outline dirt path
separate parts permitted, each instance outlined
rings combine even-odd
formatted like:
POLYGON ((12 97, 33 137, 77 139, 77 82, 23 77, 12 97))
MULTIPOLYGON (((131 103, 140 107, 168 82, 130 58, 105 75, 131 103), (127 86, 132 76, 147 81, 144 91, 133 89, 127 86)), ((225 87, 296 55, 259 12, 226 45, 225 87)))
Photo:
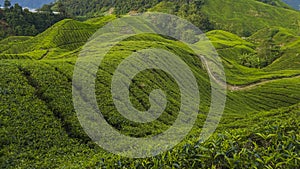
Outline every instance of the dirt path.
POLYGON ((262 79, 261 81, 246 85, 240 85, 236 86, 227 84, 227 89, 231 90, 232 91, 237 91, 250 89, 264 84, 280 80, 284 79, 299 78, 300 78, 300 75, 295 75, 297 76, 281 77, 273 79, 262 79))
POLYGON ((208 64, 206 60, 203 56, 201 56, 201 60, 203 61, 208 72, 211 78, 212 78, 220 85, 226 85, 226 88, 231 91, 238 91, 250 89, 267 83, 276 81, 284 79, 296 78, 300 78, 300 75, 291 76, 287 77, 280 77, 272 79, 262 79, 258 82, 250 83, 252 84, 240 85, 231 85, 226 83, 226 84, 213 75, 213 74, 209 68, 208 64))
POLYGON ((42 60, 43 59, 48 55, 49 51, 49 49, 48 49, 45 54, 44 54, 37 60, 42 60))

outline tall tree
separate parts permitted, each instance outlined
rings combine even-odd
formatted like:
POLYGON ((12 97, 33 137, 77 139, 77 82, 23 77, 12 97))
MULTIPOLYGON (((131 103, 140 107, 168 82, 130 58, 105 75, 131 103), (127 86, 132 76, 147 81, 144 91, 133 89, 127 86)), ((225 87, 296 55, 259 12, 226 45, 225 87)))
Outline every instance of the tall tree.
POLYGON ((5 8, 9 8, 11 5, 11 4, 10 0, 5 0, 4 5, 5 8))
POLYGON ((66 16, 66 8, 64 4, 60 1, 57 2, 58 13, 59 11, 61 15, 66 16))

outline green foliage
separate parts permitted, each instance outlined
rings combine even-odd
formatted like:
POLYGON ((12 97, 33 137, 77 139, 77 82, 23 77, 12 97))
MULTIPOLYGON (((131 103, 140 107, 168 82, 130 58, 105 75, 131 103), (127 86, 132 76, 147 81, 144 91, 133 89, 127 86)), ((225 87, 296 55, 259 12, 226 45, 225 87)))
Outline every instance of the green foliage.
POLYGON ((199 168, 262 168, 266 167, 273 168, 293 168, 298 166, 300 158, 297 155, 300 145, 297 140, 300 134, 296 132, 299 124, 299 118, 294 119, 299 115, 297 108, 289 113, 290 117, 284 120, 284 122, 277 120, 265 120, 257 124, 253 124, 253 126, 248 126, 248 130, 242 129, 233 129, 228 132, 222 132, 222 134, 217 134, 208 141, 203 144, 187 144, 185 148, 182 152, 185 156, 181 159, 194 159, 192 160, 187 160, 185 165, 180 166, 195 166, 199 168))
MULTIPOLYGON (((261 168, 265 167, 278 168, 296 168, 299 164, 300 160, 298 155, 300 147, 299 141, 300 137, 298 130, 300 123, 299 104, 289 107, 266 111, 231 114, 225 114, 216 132, 210 139, 203 143, 198 142, 198 128, 194 129, 190 136, 172 150, 152 158, 140 159, 130 159, 108 154, 91 143, 82 132, 76 117, 71 101, 71 84, 69 80, 72 76, 73 65, 74 61, 70 60, 30 61, 12 61, 1 61, 1 72, 0 95, 2 100, 0 104, 1 110, 0 118, 1 122, 0 134, 1 138, 1 147, 0 154, 1 168, 35 168, 40 167, 47 168, 62 167, 69 168, 73 167, 102 168, 160 168, 164 167, 185 168, 261 168)), ((266 86, 260 91, 254 90, 253 93, 267 93, 278 90, 278 84, 270 84, 275 87, 266 86)), ((281 81, 283 85, 290 84, 285 88, 295 92, 298 83, 281 81)), ((249 105, 240 100, 239 107, 249 105)), ((238 92, 239 99, 246 97, 238 92)), ((277 104, 266 100, 266 104, 277 104)), ((286 98, 293 97, 290 93, 286 98)), ((293 96, 298 103, 297 96, 293 96)), ((256 103, 254 107, 260 105, 256 103)))
POLYGON ((210 39, 217 50, 220 57, 222 57, 224 65, 228 83, 234 85, 244 85, 262 81, 259 79, 270 79, 268 80, 276 79, 280 77, 288 77, 298 75, 300 66, 299 58, 297 54, 299 51, 299 37, 293 34, 287 29, 275 27, 277 28, 266 28, 259 31, 250 37, 248 38, 241 38, 231 33, 217 30, 206 33, 209 39, 210 39), (264 45, 268 43, 272 45, 264 45), (268 55, 263 54, 268 52, 268 55))
POLYGON ((203 5, 205 1, 201 0, 184 1, 176 0, 169 1, 163 0, 140 0, 132 1, 116 0, 112 1, 110 0, 102 1, 100 5, 97 0, 89 1, 64 0, 66 1, 60 1, 56 2, 55 7, 61 6, 63 5, 67 8, 66 11, 71 14, 75 16, 84 16, 88 17, 88 18, 105 14, 108 11, 113 11, 114 14, 118 15, 123 15, 128 13, 145 12, 149 10, 159 12, 165 12, 171 14, 175 14, 186 19, 190 21, 201 29, 201 30, 206 31, 213 29, 207 16, 200 10, 203 5))
MULTIPOLYGON (((161 71, 150 70, 142 72, 135 77, 131 86, 131 101, 136 108, 146 110, 149 106, 148 94, 154 89, 161 88, 168 93, 169 106, 160 118, 154 122, 147 124, 137 124, 127 120, 118 113, 112 103, 110 92, 110 83, 114 70, 119 64, 124 59, 134 51, 150 47, 161 48, 175 53, 185 61, 191 68, 197 79, 202 100, 200 107, 201 112, 193 129, 186 139, 172 150, 152 158, 140 159, 129 159, 110 154, 93 144, 86 135, 78 122, 72 101, 72 78, 76 57, 55 59, 46 57, 41 60, 0 60, 1 78, 0 88, 1 128, 0 132, 1 140, 1 168, 35 168, 39 167, 48 168, 62 167, 95 168, 165 168, 259 168, 267 166, 275 168, 292 168, 298 166, 299 160, 297 154, 299 150, 299 135, 297 131, 300 123, 299 118, 299 103, 300 91, 296 89, 300 83, 299 78, 293 77, 271 81, 245 90, 229 92, 224 115, 216 132, 208 141, 200 144, 198 136, 209 109, 210 97, 210 91, 209 80, 201 61, 191 54, 182 43, 156 35, 146 34, 129 38, 115 46, 105 58, 97 75, 96 93, 99 106, 105 118, 111 125, 125 135, 141 137, 154 135, 163 131, 168 128, 176 118, 179 104, 178 88, 171 77, 161 71)), ((239 44, 253 50, 254 45, 230 33, 222 31, 214 31, 207 34, 216 44, 218 40, 225 45, 225 40, 233 43, 228 45, 230 50, 239 44)), ((276 72, 263 74, 258 70, 251 72, 243 70, 243 78, 253 81, 251 73, 258 79, 262 79, 266 76, 276 76, 276 72)), ((59 24, 68 27, 76 23, 70 20, 59 24)), ((65 52, 66 57, 74 53, 65 52)), ((13 38, 5 40, 14 42, 13 38)), ((221 56, 225 60, 227 56, 221 56)), ((232 57, 227 58, 231 61, 232 57)))
POLYGON ((240 64, 251 68, 251 67, 260 68, 266 66, 266 62, 265 60, 261 60, 260 58, 255 55, 251 54, 242 54, 239 59, 240 59, 240 64))
MULTIPOLYGON (((123 117, 118 112, 113 103, 110 89, 112 76, 118 65, 127 57, 137 50, 152 48, 161 48, 178 55, 190 68, 197 79, 201 100, 199 114, 194 127, 185 139, 173 149, 155 157, 140 159, 129 159, 108 153, 93 143, 82 129, 73 107, 72 96, 72 89, 77 90, 76 86, 72 86, 73 71, 76 60, 82 46, 99 27, 116 18, 113 14, 100 18, 93 18, 84 22, 80 22, 69 19, 61 21, 35 37, 24 36, 10 37, 0 41, 0 168, 297 168, 300 163, 299 153, 300 147, 300 136, 298 131, 300 124, 299 104, 300 92, 299 88, 300 80, 299 76, 300 64, 300 37, 288 28, 272 27, 261 29, 248 38, 242 38, 232 33, 219 30, 210 31, 206 33, 218 52, 224 65, 228 86, 228 92, 227 101, 223 117, 215 133, 204 143, 199 142, 199 135, 210 107, 210 100, 211 88, 208 74, 202 61, 196 56, 182 43, 153 34, 142 34, 131 37, 115 45, 104 59, 96 77, 96 99, 105 119, 122 134, 138 137, 151 136, 162 132, 172 125, 178 114, 180 103, 180 91, 173 78, 169 75, 159 70, 149 70, 141 72, 133 79, 130 88, 130 100, 135 107, 140 110, 146 110, 150 107, 149 94, 152 90, 160 88, 166 92, 168 103, 167 108, 157 120, 147 124, 134 123, 123 117)), ((194 18, 195 9, 206 10, 207 4, 200 1, 193 1, 188 2, 175 1, 158 3, 152 9, 157 10, 167 6, 170 11, 187 18, 194 18)), ((248 0, 245 4, 257 5, 263 9, 273 9, 272 6, 248 0)), ((223 5, 226 9, 227 2, 223 1, 223 5)), ((189 33, 184 37, 193 37, 189 33)), ((141 1, 136 1, 138 7, 141 1)), ((280 11, 281 7, 275 7, 280 11)))
POLYGON ((11 4, 10 0, 5 0, 4 2, 4 6, 5 8, 9 8, 11 5, 11 4))
POLYGON ((95 0, 80 0, 82 1, 74 0, 67 0, 61 1, 61 0, 57 2, 56 3, 54 7, 56 8, 60 5, 64 5, 66 8, 66 12, 72 15, 79 16, 87 16, 91 17, 97 15, 99 16, 107 11, 111 8, 114 8, 114 12, 119 15, 128 13, 130 11, 137 11, 142 12, 147 10, 147 9, 152 7, 161 1, 162 0, 137 0, 133 1, 111 0, 104 0, 99 3, 99 1, 95 0))
POLYGON ((219 29, 228 31, 237 35, 247 37, 252 34, 263 28, 273 26, 277 26, 286 28, 294 32, 299 32, 299 25, 300 15, 297 11, 290 9, 286 9, 281 7, 277 7, 261 3, 254 0, 229 0, 225 1, 221 0, 210 0, 205 2, 205 4, 202 8, 203 13, 208 16, 210 21, 213 25, 215 29, 219 29))
MULTIPOLYGON (((57 23, 48 29, 44 32, 28 40, 18 43, 11 44, 7 49, 2 52, 4 54, 20 54, 30 52, 37 50, 48 50, 50 55, 54 48, 63 52, 67 52, 78 48, 85 44, 91 35, 96 31, 98 26, 79 22, 70 19, 66 19, 57 23)), ((7 46, 6 44, 2 46, 7 46)))
POLYGON ((10 7, 10 3, 7 3, 10 1, 8 1, 4 3, 7 5, 5 9, 0 9, 0 24, 5 26, 0 27, 1 34, 0 35, 0 39, 2 39, 10 35, 27 36, 32 36, 42 32, 51 26, 55 23, 65 18, 61 15, 55 15, 51 12, 47 13, 46 12, 42 13, 33 13, 28 11, 30 10, 26 9, 22 9, 21 5, 15 4, 14 6, 10 7))
POLYGON ((299 38, 295 35, 291 33, 287 30, 282 28, 274 27, 270 27, 272 28, 267 28, 260 30, 254 34, 249 38, 249 40, 256 44, 256 50, 255 54, 246 55, 242 55, 240 59, 241 60, 241 64, 250 67, 262 68, 272 64, 275 60, 280 59, 281 57, 292 51, 296 54, 296 50, 288 47, 285 47, 292 43, 299 38), (287 52, 288 49, 290 52, 287 52))
POLYGON ((174 14, 185 19, 186 19, 202 30, 204 32, 206 32, 213 29, 213 26, 207 16, 201 11, 201 7, 205 5, 205 1, 201 0, 184 1, 174 0, 172 1, 163 1, 158 4, 149 10, 149 11, 158 12, 164 12, 170 14, 174 14))
POLYGON ((13 45, 17 43, 18 43, 31 39, 29 38, 33 38, 29 36, 11 36, 7 38, 0 41, 0 47, 1 45, 0 52, 1 53, 7 50, 13 45))
POLYGON ((67 165, 80 166, 80 164, 76 164, 73 162, 88 159, 84 157, 77 158, 75 154, 79 154, 85 152, 83 151, 90 152, 88 145, 79 144, 76 140, 69 137, 67 132, 65 131, 61 122, 53 113, 50 107, 47 106, 46 102, 40 99, 36 93, 38 93, 38 87, 26 72, 21 71, 17 65, 19 62, 10 61, 10 62, 1 60, 0 65, 1 74, 0 91, 0 99, 1 97, 0 107, 0 168, 55 168, 67 165))

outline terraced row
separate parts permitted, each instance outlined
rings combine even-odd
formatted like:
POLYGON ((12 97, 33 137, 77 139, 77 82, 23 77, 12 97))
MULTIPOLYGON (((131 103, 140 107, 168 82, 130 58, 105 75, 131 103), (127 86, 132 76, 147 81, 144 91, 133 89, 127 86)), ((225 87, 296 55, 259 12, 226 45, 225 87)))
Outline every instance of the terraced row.
MULTIPOLYGON (((243 92, 240 96, 238 92, 229 94, 229 102, 227 108, 217 132, 222 134, 216 134, 208 141, 203 144, 197 143, 199 129, 203 120, 198 120, 196 126, 187 139, 171 151, 157 157, 140 160, 128 159, 107 154, 88 140, 81 128, 72 107, 71 84, 73 66, 74 60, 38 61, 25 61, 3 60, 0 67, 1 71, 0 95, 1 99, 1 128, 0 132, 1 140, 2 167, 57 167, 86 167, 90 166, 122 168, 123 166, 132 167, 158 167, 163 165, 180 166, 196 166, 200 167, 216 165, 221 166, 245 166, 261 166, 268 165, 281 168, 296 166, 299 160, 295 155, 300 145, 296 141, 299 136, 296 132, 299 125, 299 106, 269 111, 262 111, 290 105, 298 101, 299 93, 295 90, 300 79, 292 79, 285 81, 272 82, 255 89, 243 92), (273 97, 285 93, 286 98, 273 97), (264 157, 268 155, 274 156, 271 160, 264 157), (280 136, 275 138, 274 134, 280 136)), ((121 130, 124 134, 131 135, 128 131, 134 129, 133 123, 123 123, 121 130)), ((155 125, 142 129, 149 132, 151 128, 153 134, 160 132, 163 128, 155 129, 155 125)), ((141 90, 135 86, 132 91, 141 95, 147 95, 147 90, 141 90)), ((150 72, 137 77, 138 84, 147 76, 149 78, 150 72)), ((111 75, 103 70, 99 70, 98 76, 104 73, 107 78, 111 75)), ((138 130, 132 130, 138 133, 133 136, 142 136, 149 133, 143 133, 138 130)), ((157 75, 150 75, 155 78, 166 78, 163 74, 157 75)), ((199 114, 199 118, 204 120, 203 114, 199 114)), ((158 124, 166 123, 162 118, 158 124)), ((108 119, 115 126, 114 119, 108 119)), ((107 115, 114 115, 108 110, 107 115)), ((138 106, 137 101, 131 101, 135 104, 138 106)), ((100 95, 102 91, 96 90, 100 95)), ((144 103, 143 99, 138 101, 144 103)))
MULTIPOLYGON (((0 77, 1 81, 0 86, 0 96, 1 100, 0 105, 0 143, 0 168, 47 168, 51 165, 52 167, 75 166, 79 167, 82 161, 88 161, 88 154, 97 151, 97 149, 91 150, 87 144, 81 144, 81 142, 72 138, 66 129, 63 121, 59 114, 55 113, 55 107, 51 107, 54 101, 48 103, 49 93, 45 92, 45 94, 41 93, 42 90, 54 88, 48 80, 48 85, 46 89, 44 84, 36 83, 36 77, 42 78, 33 71, 29 71, 32 65, 25 66, 21 64, 17 65, 15 61, 1 61, 0 68, 1 72, 0 77)), ((59 101, 59 105, 64 103, 59 101)), ((41 68, 45 65, 41 64, 41 68)), ((48 77, 43 77, 47 79, 48 77)))

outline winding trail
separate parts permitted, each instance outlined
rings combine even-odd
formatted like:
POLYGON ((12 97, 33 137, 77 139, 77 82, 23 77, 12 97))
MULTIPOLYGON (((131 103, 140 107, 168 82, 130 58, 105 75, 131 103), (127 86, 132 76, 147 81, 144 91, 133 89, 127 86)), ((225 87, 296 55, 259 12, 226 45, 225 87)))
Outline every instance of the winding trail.
POLYGON ((300 78, 300 75, 294 75, 296 76, 280 77, 272 79, 262 79, 258 82, 250 83, 252 84, 240 85, 235 85, 237 86, 233 85, 227 84, 227 89, 231 90, 232 91, 238 91, 250 89, 261 85, 265 85, 264 84, 276 81, 286 79, 296 78, 300 78))
POLYGON ((43 59, 48 55, 49 51, 49 49, 48 49, 45 54, 44 54, 37 60, 42 60, 43 59))
POLYGON ((226 83, 223 82, 211 72, 211 70, 208 65, 207 60, 203 57, 205 56, 200 56, 202 61, 204 62, 206 69, 207 70, 210 77, 211 78, 215 81, 220 85, 224 87, 225 84, 227 89, 231 91, 239 91, 251 89, 258 86, 263 85, 267 83, 268 83, 280 80, 287 79, 296 78, 300 78, 300 74, 286 77, 281 77, 270 79, 260 79, 260 81, 249 84, 241 85, 233 85, 226 83))

